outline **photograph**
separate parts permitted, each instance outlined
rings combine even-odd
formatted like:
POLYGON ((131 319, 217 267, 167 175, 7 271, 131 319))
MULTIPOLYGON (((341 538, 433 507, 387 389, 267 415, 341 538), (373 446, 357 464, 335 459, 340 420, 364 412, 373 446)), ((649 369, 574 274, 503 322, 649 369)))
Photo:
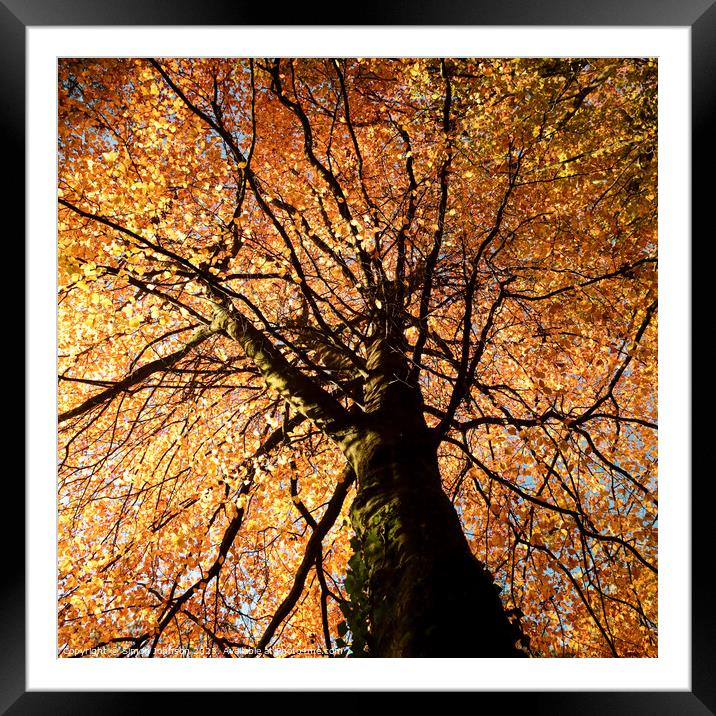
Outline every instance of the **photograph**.
POLYGON ((363 57, 63 56, 57 57, 57 294, 56 655, 58 659, 314 659, 358 658, 659 659, 658 301, 660 60, 657 56, 386 56, 363 57))

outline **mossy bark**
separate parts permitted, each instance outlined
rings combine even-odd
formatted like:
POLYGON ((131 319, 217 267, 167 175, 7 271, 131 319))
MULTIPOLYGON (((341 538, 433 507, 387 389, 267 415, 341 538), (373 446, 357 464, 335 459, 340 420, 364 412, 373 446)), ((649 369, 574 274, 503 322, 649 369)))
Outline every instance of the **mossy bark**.
POLYGON ((374 387, 367 394, 368 411, 364 424, 344 450, 358 477, 358 489, 350 513, 356 535, 349 584, 354 593, 359 590, 362 607, 351 614, 348 625, 353 631, 368 632, 367 642, 371 657, 518 657, 526 654, 516 646, 522 635, 506 614, 490 574, 472 554, 454 508, 441 486, 436 446, 424 419, 418 392, 398 380, 385 381, 377 371, 374 387))
POLYGON ((354 563, 360 559, 362 588, 369 613, 359 615, 368 621, 370 655, 382 657, 517 657, 525 654, 515 646, 522 633, 510 622, 501 603, 498 590, 488 572, 471 553, 454 508, 441 488, 436 456, 426 432, 421 434, 414 432, 388 436, 371 433, 355 449, 358 468, 359 488, 351 509, 352 524, 356 534, 354 563))

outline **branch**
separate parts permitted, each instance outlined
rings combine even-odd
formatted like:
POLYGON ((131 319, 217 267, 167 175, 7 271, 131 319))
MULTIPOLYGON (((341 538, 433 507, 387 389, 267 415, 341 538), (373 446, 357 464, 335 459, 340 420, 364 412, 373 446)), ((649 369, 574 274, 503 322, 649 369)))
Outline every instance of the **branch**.
POLYGON ((263 332, 258 329, 226 299, 212 292, 211 295, 220 302, 215 304, 215 316, 211 327, 223 331, 230 337, 238 342, 246 354, 260 371, 267 385, 275 390, 299 413, 307 418, 329 437, 339 441, 350 428, 350 418, 347 410, 332 396, 307 376, 293 366, 288 361, 263 332))
POLYGON ((627 264, 614 271, 581 282, 555 289, 545 294, 537 295, 529 295, 521 293, 509 292, 506 295, 511 298, 517 298, 526 301, 538 301, 543 300, 568 292, 574 291, 601 281, 615 278, 622 276, 632 277, 633 271, 640 266, 649 263, 656 263, 657 259, 653 257, 646 257, 629 264, 627 264))
MULTIPOLYGON (((206 589, 210 582, 217 578, 241 527, 246 508, 237 506, 237 511, 230 520, 222 538, 217 555, 211 566, 201 578, 190 585, 178 598, 167 598, 165 607, 159 618, 149 656, 153 656, 157 644, 164 630, 175 616, 199 589, 206 589)), ((286 431, 300 422, 300 418, 294 418, 275 430, 264 442, 256 452, 252 458, 247 458, 242 464, 250 474, 239 489, 238 495, 247 495, 253 484, 255 468, 255 458, 267 454, 277 446, 286 436, 286 431)), ((151 634, 146 633, 137 638, 137 645, 141 646, 148 640, 151 634)))
POLYGON ((631 362, 634 355, 634 348, 638 346, 657 308, 658 303, 655 299, 646 310, 643 320, 637 332, 633 341, 633 347, 629 350, 625 359, 615 372, 609 384, 605 393, 586 411, 573 422, 577 424, 583 422, 591 417, 601 405, 611 398, 618 383, 627 368, 631 362))
POLYGON ((463 336, 463 343, 460 367, 445 415, 436 429, 436 434, 442 436, 448 429, 460 404, 469 392, 470 384, 470 378, 474 376, 478 365, 487 346, 488 336, 493 327, 497 312, 503 301, 505 295, 504 290, 504 284, 501 284, 499 295, 492 305, 484 325, 472 359, 468 361, 469 356, 470 334, 472 321, 471 316, 471 306, 472 296, 469 294, 470 303, 466 308, 466 315, 463 336))
POLYGON ((579 531, 585 536, 599 541, 615 543, 623 547, 629 552, 642 564, 654 573, 658 574, 658 568, 644 557, 633 545, 618 536, 602 534, 586 526, 585 521, 586 516, 576 510, 560 506, 529 494, 512 482, 500 476, 471 454, 467 448, 457 440, 449 439, 447 441, 459 447, 468 460, 477 467, 489 478, 499 483, 525 500, 534 504, 561 514, 569 516, 574 520, 579 531))
POLYGON ((280 75, 279 61, 277 59, 268 71, 272 79, 272 90, 280 102, 296 116, 301 125, 304 137, 304 153, 308 161, 320 175, 329 187, 336 202, 339 213, 349 227, 354 239, 361 269, 369 289, 374 290, 375 281, 371 268, 369 257, 358 241, 358 230, 353 222, 353 217, 348 206, 345 193, 333 172, 322 163, 315 154, 312 128, 308 117, 298 101, 293 101, 285 94, 280 75))
POLYGON ((121 380, 116 382, 110 387, 91 397, 79 405, 59 415, 58 420, 60 424, 74 417, 84 414, 100 404, 110 401, 119 394, 127 391, 133 386, 143 381, 151 375, 159 371, 166 370, 172 367, 192 349, 199 345, 217 332, 208 326, 203 326, 196 330, 188 342, 179 350, 169 355, 150 362, 134 370, 121 380))
POLYGON ((434 277, 442 244, 445 226, 445 217, 448 199, 449 187, 448 173, 453 159, 453 149, 449 138, 450 126, 450 116, 452 100, 452 88, 444 59, 441 61, 441 71, 445 84, 445 91, 443 107, 443 130, 447 141, 446 148, 446 156, 440 168, 438 178, 440 189, 437 222, 437 227, 434 232, 432 249, 426 260, 423 288, 420 299, 419 310, 419 318, 420 332, 415 345, 412 359, 414 366, 408 378, 410 384, 417 385, 420 361, 427 338, 429 309, 434 277))
POLYGON ((307 544, 303 559, 295 576, 293 586, 273 616, 257 647, 257 651, 261 652, 267 647, 276 630, 292 610, 300 597, 304 587, 306 578, 310 570, 315 564, 321 549, 322 541, 335 522, 340 512, 349 489, 356 477, 351 467, 347 467, 323 515, 317 524, 307 544))

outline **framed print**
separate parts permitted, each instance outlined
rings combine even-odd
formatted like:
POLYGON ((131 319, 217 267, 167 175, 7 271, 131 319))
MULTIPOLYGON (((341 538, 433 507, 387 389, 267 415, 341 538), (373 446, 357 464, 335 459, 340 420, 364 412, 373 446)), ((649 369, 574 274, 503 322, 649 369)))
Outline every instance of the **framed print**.
POLYGON ((708 166, 716 10, 703 0, 654 8, 555 3, 528 10, 503 4, 481 9, 423 4, 411 14, 388 5, 362 8, 362 24, 265 25, 264 9, 174 5, 170 17, 154 2, 118 9, 79 2, 64 6, 6 2, 1 6, 6 102, 3 119, 16 166, 26 166, 27 394, 26 562, 11 561, 3 601, 3 707, 10 713, 71 713, 130 708, 173 691, 387 691, 480 691, 479 697, 553 713, 714 713, 713 631, 704 566, 710 564, 705 478, 691 469, 691 223, 705 212, 708 182, 691 181, 691 152, 708 166), (465 618, 478 603, 480 619, 465 618))

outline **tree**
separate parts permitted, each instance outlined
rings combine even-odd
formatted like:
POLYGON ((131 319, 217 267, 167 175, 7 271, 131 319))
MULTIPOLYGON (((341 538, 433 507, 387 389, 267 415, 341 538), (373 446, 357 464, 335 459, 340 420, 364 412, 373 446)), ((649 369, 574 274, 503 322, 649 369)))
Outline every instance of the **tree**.
POLYGON ((61 60, 59 66, 59 655, 290 655, 347 646, 352 656, 654 656, 657 642, 657 485, 656 62, 648 59, 137 59, 61 60))

